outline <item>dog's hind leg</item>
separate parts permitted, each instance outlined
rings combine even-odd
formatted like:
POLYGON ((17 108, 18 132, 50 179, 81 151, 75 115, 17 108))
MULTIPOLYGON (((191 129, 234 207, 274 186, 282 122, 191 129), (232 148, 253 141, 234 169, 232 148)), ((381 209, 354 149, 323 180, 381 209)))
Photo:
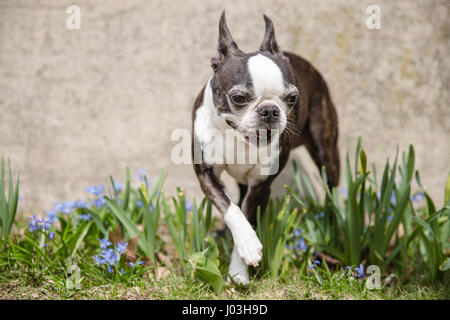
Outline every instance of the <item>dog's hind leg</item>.
POLYGON ((337 143, 338 134, 337 119, 336 111, 324 82, 319 90, 317 90, 310 101, 309 108, 309 117, 306 126, 306 146, 312 158, 320 171, 323 165, 327 172, 328 185, 331 187, 337 186, 339 182, 339 155, 337 143))
POLYGON ((246 195, 248 190, 248 186, 247 185, 238 183, 239 189, 240 190, 239 201, 238 205, 241 209, 242 208, 242 204, 244 199, 246 195))

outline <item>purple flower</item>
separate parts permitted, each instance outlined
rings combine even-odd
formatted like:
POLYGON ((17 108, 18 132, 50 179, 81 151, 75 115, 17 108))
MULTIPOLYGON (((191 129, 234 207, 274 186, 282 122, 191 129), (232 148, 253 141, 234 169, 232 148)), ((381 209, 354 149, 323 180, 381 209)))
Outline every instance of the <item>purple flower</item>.
POLYGON ((303 232, 304 234, 304 230, 299 229, 295 229, 294 232, 294 237, 300 237, 303 232))
POLYGON ((47 210, 46 212, 49 223, 53 224, 56 220, 58 215, 56 211, 55 213, 55 210, 47 210))
POLYGON ((125 251, 128 243, 124 243, 122 240, 119 244, 118 243, 115 249, 111 248, 107 248, 113 244, 107 239, 98 239, 100 243, 100 248, 102 249, 99 255, 95 255, 93 258, 97 265, 106 265, 107 267, 108 273, 111 273, 113 268, 119 261, 121 256, 125 251))
POLYGON ((100 243, 100 248, 104 249, 105 250, 111 245, 113 244, 106 238, 103 239, 98 239, 98 240, 100 243))
POLYGON ((395 191, 393 191, 391 197, 391 203, 394 207, 396 205, 397 201, 395 193, 395 191))
POLYGON ((139 261, 135 263, 131 262, 129 262, 129 267, 133 268, 134 267, 138 265, 141 265, 145 262, 141 261, 139 261))
POLYGON ((356 276, 356 278, 364 278, 365 274, 364 272, 364 268, 362 264, 360 264, 359 268, 357 268, 353 269, 359 273, 356 276))
POLYGON ((56 232, 50 232, 49 235, 49 239, 54 239, 55 233, 56 232))
POLYGON ((85 208, 85 209, 89 208, 89 203, 85 201, 79 199, 75 201, 74 206, 77 208, 85 208))
POLYGON ((91 214, 87 213, 89 214, 83 214, 79 215, 79 219, 86 221, 92 220, 91 219, 91 214))
POLYGON ((412 196, 411 197, 411 201, 416 203, 420 202, 426 198, 425 194, 423 192, 419 192, 417 193, 412 196))
POLYGON ((135 176, 137 176, 141 181, 145 181, 145 178, 148 174, 146 170, 141 168, 137 170, 135 176))
POLYGON ((127 246, 128 242, 125 242, 125 243, 121 240, 119 244, 117 244, 116 249, 119 254, 120 255, 126 251, 127 246))
POLYGON ((41 230, 46 231, 44 232, 48 231, 51 225, 48 219, 47 221, 43 216, 40 222, 40 226, 41 230))
POLYGON ((28 225, 29 232, 33 233, 39 230, 43 230, 45 233, 49 229, 51 225, 50 222, 43 217, 42 220, 38 220, 40 219, 35 216, 37 215, 33 215, 33 217, 28 217, 29 220, 28 225))
POLYGON ((192 204, 187 200, 185 200, 185 207, 186 211, 191 211, 192 209, 192 204))
POLYGON ((294 248, 296 251, 301 250, 306 251, 308 247, 306 246, 305 242, 304 237, 302 237, 295 243, 295 247, 294 248))
POLYGON ((106 200, 105 199, 101 197, 102 198, 98 198, 92 201, 92 204, 98 208, 101 208, 106 204, 106 200))
POLYGON ((104 189, 104 185, 99 185, 95 186, 90 186, 85 189, 88 193, 99 196, 103 195, 104 189))
POLYGON ((114 181, 114 189, 116 193, 117 191, 117 193, 122 191, 123 189, 124 191, 124 186, 119 182, 114 181))

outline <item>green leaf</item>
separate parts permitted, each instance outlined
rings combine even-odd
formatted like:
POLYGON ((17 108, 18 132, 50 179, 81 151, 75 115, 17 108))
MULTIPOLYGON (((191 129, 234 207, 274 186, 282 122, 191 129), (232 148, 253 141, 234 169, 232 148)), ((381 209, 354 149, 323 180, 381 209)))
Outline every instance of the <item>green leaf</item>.
POLYGON ((450 258, 448 258, 439 266, 439 270, 442 271, 446 271, 450 269, 450 258))
POLYGON ((212 237, 208 237, 207 241, 209 245, 204 251, 195 253, 188 259, 188 261, 192 269, 191 277, 198 279, 202 281, 206 284, 212 287, 216 293, 220 293, 224 289, 225 282, 219 269, 218 250, 216 245, 212 237))

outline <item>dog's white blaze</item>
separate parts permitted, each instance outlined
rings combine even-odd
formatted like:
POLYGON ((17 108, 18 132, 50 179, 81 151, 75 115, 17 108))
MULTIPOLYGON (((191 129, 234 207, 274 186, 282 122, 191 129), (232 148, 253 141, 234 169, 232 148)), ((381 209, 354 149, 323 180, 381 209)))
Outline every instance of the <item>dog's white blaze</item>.
POLYGON ((248 70, 251 77, 255 94, 257 97, 266 96, 281 96, 285 90, 283 78, 282 73, 280 69, 272 60, 261 54, 256 55, 251 57, 248 61, 248 70))

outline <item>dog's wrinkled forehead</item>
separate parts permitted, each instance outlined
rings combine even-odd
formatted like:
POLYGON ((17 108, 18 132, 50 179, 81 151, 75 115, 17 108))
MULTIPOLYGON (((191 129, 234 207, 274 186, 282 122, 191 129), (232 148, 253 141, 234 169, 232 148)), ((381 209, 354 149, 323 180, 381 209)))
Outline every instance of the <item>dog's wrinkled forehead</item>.
POLYGON ((228 57, 219 68, 215 74, 218 84, 223 92, 228 92, 239 85, 249 91, 256 96, 273 95, 282 95, 289 84, 295 83, 292 72, 288 63, 282 59, 264 52, 257 52, 255 53, 228 57))

